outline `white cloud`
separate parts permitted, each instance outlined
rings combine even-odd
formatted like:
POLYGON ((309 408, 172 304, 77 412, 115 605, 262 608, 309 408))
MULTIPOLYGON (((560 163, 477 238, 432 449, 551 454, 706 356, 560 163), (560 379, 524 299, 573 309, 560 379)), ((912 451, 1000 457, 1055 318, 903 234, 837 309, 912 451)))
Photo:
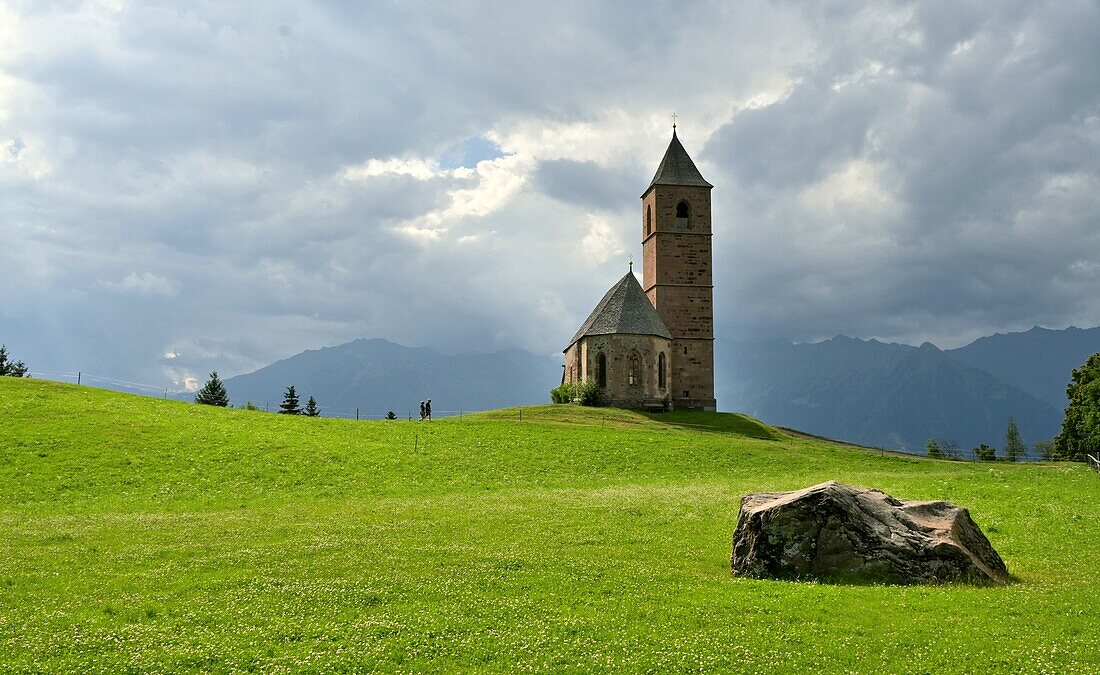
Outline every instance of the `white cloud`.
POLYGON ((119 282, 102 282, 102 286, 113 291, 124 293, 129 293, 141 296, 174 296, 178 294, 179 288, 176 282, 150 272, 139 273, 131 272, 119 282))
POLYGON ((639 198, 668 141, 670 112, 679 113, 680 136, 714 189, 716 298, 720 336, 806 339, 837 332, 918 341, 1032 324, 1100 323, 1095 274, 1085 261, 1099 259, 1100 158, 1100 21, 1093 3, 988 5, 679 2, 672 22, 664 5, 565 2, 548 11, 523 4, 421 6, 288 2, 259 13, 247 6, 203 0, 188 3, 0 3, 0 222, 4 232, 3 269, 18 270, 0 290, 0 319, 30 363, 102 362, 115 375, 145 382, 162 376, 167 352, 178 383, 216 368, 225 376, 316 346, 367 336, 461 350, 513 346, 553 352, 639 250, 639 198), (470 139, 482 139, 493 151, 466 153, 470 139), (138 328, 117 332, 119 315, 138 328))

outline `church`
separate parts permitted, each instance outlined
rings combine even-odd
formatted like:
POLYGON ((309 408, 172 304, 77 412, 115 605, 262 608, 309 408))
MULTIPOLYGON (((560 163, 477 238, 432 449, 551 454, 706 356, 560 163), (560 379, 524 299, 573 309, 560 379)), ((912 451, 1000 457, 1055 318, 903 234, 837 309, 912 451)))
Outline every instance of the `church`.
POLYGON ((677 137, 674 124, 672 139, 654 176, 642 196, 643 276, 640 285, 631 268, 603 297, 565 348, 563 384, 590 380, 598 384, 604 402, 617 407, 659 410, 715 410, 713 355, 711 185, 702 176, 677 137))

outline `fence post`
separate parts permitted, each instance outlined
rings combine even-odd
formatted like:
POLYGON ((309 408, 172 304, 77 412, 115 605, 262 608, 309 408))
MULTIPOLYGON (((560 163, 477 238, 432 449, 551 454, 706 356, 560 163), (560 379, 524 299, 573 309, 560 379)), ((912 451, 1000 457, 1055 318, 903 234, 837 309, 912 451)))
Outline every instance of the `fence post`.
POLYGON ((358 422, 359 418, 359 409, 357 406, 356 411, 356 418, 355 418, 358 422))
POLYGON ((82 372, 78 371, 78 379, 77 384, 80 385, 81 381, 81 373, 82 372))

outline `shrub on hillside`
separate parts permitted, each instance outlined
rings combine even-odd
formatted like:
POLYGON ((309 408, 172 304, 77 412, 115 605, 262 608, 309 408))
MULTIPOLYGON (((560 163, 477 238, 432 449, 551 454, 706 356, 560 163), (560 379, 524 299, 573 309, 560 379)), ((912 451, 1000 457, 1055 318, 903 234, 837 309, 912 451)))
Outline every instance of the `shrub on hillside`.
POLYGON ((1032 447, 1035 452, 1042 460, 1049 461, 1056 459, 1055 450, 1055 443, 1053 439, 1044 439, 1035 442, 1032 447))
POLYGON ((974 456, 977 461, 996 461, 996 449, 985 444, 981 444, 972 450, 974 456))
POLYGON ((602 398, 600 388, 594 380, 585 380, 577 383, 565 383, 551 391, 551 398, 554 403, 568 403, 575 402, 585 406, 599 406, 602 402, 602 398))

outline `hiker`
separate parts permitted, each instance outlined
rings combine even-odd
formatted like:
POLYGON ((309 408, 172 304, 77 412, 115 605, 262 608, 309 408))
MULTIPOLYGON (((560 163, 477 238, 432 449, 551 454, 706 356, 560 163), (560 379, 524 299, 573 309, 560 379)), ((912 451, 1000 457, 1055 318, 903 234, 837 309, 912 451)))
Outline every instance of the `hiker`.
POLYGON ((428 421, 430 422, 432 413, 431 412, 431 400, 432 399, 428 398, 425 404, 425 413, 428 421))
POLYGON ((420 421, 424 421, 427 414, 425 401, 420 401, 420 421))

